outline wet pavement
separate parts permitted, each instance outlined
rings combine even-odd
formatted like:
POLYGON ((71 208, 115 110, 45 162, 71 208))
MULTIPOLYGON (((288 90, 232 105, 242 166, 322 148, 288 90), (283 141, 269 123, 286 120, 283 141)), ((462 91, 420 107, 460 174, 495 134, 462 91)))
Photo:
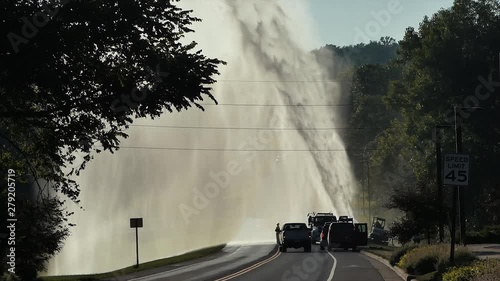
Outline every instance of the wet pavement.
POLYGON ((491 258, 500 259, 500 244, 472 244, 467 246, 472 252, 480 258, 483 259, 487 259, 491 258))

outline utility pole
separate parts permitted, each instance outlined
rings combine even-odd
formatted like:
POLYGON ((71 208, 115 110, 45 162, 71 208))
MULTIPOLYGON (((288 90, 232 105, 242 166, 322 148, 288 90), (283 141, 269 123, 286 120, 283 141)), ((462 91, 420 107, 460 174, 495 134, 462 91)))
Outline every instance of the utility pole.
POLYGON ((365 192, 364 181, 366 180, 363 180, 362 190, 363 210, 363 215, 366 216, 365 200, 365 192))
POLYGON ((370 173, 369 166, 370 168, 369 162, 369 158, 367 161, 367 183, 368 207, 368 214, 370 221, 371 219, 371 197, 370 180, 370 173))
MULTIPOLYGON (((456 223, 457 203, 459 190, 459 186, 458 185, 453 187, 453 200, 452 205, 451 226, 451 237, 450 258, 450 262, 454 261, 455 244, 456 228, 456 223)), ((459 147, 458 142, 459 144, 458 137, 458 130, 457 121, 458 123, 457 116, 457 106, 454 106, 454 125, 455 135, 456 147, 456 151, 458 154, 459 147)))
POLYGON ((457 193, 457 187, 453 187, 453 200, 452 205, 451 224, 451 237, 450 258, 450 262, 454 262, 455 241, 456 231, 456 214, 458 194, 457 193))
MULTIPOLYGON (((459 206, 460 228, 460 243, 466 246, 466 232, 465 213, 464 186, 457 186, 459 194, 459 206)), ((455 108, 455 123, 456 145, 456 153, 458 154, 462 153, 462 123, 458 124, 458 119, 456 107, 455 108)))
POLYGON ((451 126, 441 125, 435 125, 435 140, 436 158, 437 180, 437 192, 438 190, 437 199, 437 206, 439 214, 438 213, 439 219, 439 241, 442 243, 444 240, 444 223, 443 200, 443 188, 442 179, 441 144, 442 139, 441 134, 440 128, 441 129, 451 126))
MULTIPOLYGON (((457 203, 457 199, 460 203, 459 207, 460 235, 460 240, 463 245, 466 245, 466 234, 465 211, 465 190, 463 186, 457 185, 453 188, 452 218, 451 233, 451 241, 450 258, 450 262, 453 262, 454 256, 456 223, 457 203)), ((468 107, 454 106, 454 121, 455 137, 456 153, 459 154, 462 152, 462 122, 459 123, 457 112, 457 108, 471 110, 480 110, 485 109, 478 106, 472 107, 468 107)))
MULTIPOLYGON (((464 186, 457 186, 456 189, 458 189, 459 195, 459 207, 460 229, 460 240, 461 244, 466 245, 466 230, 465 207, 465 190, 464 186)), ((458 154, 462 153, 462 122, 458 120, 457 109, 458 108, 470 110, 483 110, 484 108, 476 106, 477 107, 466 107, 454 106, 455 122, 455 127, 456 153, 458 154)))
MULTIPOLYGON (((363 153, 363 161, 359 161, 362 165, 363 177, 361 190, 362 192, 362 200, 363 216, 366 216, 366 206, 365 199, 366 201, 365 192, 365 181, 369 187, 369 163, 366 159, 365 155, 363 153), (367 170, 365 174, 364 164, 365 166, 365 164, 367 165, 367 170)), ((370 198, 368 193, 368 199, 370 198)))

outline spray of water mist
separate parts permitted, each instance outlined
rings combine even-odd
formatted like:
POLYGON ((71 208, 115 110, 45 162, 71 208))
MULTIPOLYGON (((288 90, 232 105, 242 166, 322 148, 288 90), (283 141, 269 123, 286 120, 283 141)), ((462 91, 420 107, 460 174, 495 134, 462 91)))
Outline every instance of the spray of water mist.
MULTIPOLYGON (((149 261, 216 244, 229 242, 273 241, 276 222, 305 221, 307 213, 313 211, 332 211, 339 215, 352 215, 350 203, 355 191, 349 163, 342 143, 336 131, 311 131, 303 128, 336 127, 339 115, 330 107, 250 106, 218 106, 208 105, 205 112, 194 109, 179 113, 165 115, 158 120, 137 120, 135 124, 239 128, 296 128, 296 130, 204 129, 168 128, 139 126, 129 129, 130 137, 121 144, 126 147, 167 148, 219 148, 231 150, 185 150, 124 148, 114 154, 98 155, 77 180, 82 186, 81 200, 86 211, 77 210, 71 220, 77 224, 60 254, 50 262, 48 274, 70 274, 103 272, 131 265, 135 262, 135 231, 129 228, 129 217, 144 217, 144 228, 139 230, 141 262, 149 261), (198 203, 207 185, 218 186, 218 192, 209 194, 204 206, 198 203), (227 175, 231 169, 238 172, 224 178, 216 176, 227 175), (315 152, 327 149, 340 150, 315 152)), ((220 82, 214 87, 214 94, 220 103, 275 105, 298 104, 336 104, 340 99, 337 83, 303 82, 296 81, 328 81, 328 75, 308 52, 315 43, 306 1, 213 0, 209 1, 192 0, 180 2, 183 8, 194 10, 194 14, 203 19, 203 23, 193 25, 196 33, 186 39, 197 41, 205 54, 225 60, 229 64, 221 70, 220 82)))

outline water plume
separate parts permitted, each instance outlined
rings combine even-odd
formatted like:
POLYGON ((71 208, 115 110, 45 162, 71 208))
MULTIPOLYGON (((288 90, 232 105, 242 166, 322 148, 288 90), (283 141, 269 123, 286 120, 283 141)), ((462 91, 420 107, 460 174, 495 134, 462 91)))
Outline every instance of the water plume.
POLYGON ((341 101, 339 83, 327 82, 331 78, 309 50, 319 47, 307 1, 219 0, 190 0, 179 2, 184 9, 194 9, 194 15, 204 20, 192 26, 196 32, 185 39, 196 41, 207 56, 223 59, 229 64, 223 68, 212 93, 222 105, 207 105, 205 113, 195 108, 180 113, 166 114, 158 120, 137 120, 128 132, 131 136, 122 143, 124 148, 114 154, 98 155, 77 180, 82 186, 81 201, 86 211, 77 210, 71 220, 77 224, 61 253, 50 262, 48 274, 68 274, 104 272, 135 264, 135 231, 129 228, 129 217, 144 217, 144 227, 139 230, 140 260, 144 262, 178 254, 199 248, 232 241, 242 242, 273 241, 275 223, 290 221, 306 222, 306 213, 314 211, 332 211, 339 215, 352 215, 350 204, 355 192, 351 170, 343 144, 336 130, 310 130, 314 128, 331 128, 339 126, 339 114, 333 106, 288 106, 293 105, 321 105, 336 104, 341 101))

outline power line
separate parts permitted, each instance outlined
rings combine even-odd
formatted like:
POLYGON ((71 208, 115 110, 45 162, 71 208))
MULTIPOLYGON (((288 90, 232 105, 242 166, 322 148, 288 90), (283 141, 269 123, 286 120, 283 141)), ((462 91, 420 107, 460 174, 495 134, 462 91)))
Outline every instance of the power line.
POLYGON ((216 80, 216 82, 225 82, 246 83, 340 83, 344 84, 347 83, 351 83, 352 85, 352 81, 346 80, 239 80, 223 79, 219 79, 221 80, 216 80))
MULTIPOLYGON (((386 128, 372 127, 355 127, 351 128, 347 127, 336 127, 314 128, 272 128, 250 127, 213 127, 191 126, 186 126, 164 125, 146 125, 139 124, 135 125, 128 125, 131 127, 162 128, 183 129, 201 129, 224 130, 252 130, 275 131, 294 131, 298 130, 307 131, 319 130, 317 131, 326 130, 354 130, 375 129, 384 129, 386 128)), ((404 128, 403 126, 399 128, 404 128)))
POLYGON ((165 147, 155 147, 133 146, 121 146, 118 148, 131 149, 138 149, 161 150, 184 151, 204 151, 227 152, 339 152, 356 151, 377 150, 379 149, 318 149, 259 149, 261 150, 253 149, 243 149, 221 148, 187 148, 165 147))
MULTIPOLYGON (((227 103, 220 103, 218 104, 199 104, 202 106, 231 106, 262 107, 334 107, 349 106, 353 106, 355 105, 351 103, 341 104, 249 104, 227 103)), ((379 104, 364 104, 362 105, 367 106, 386 105, 382 103, 381 103, 379 104)))

